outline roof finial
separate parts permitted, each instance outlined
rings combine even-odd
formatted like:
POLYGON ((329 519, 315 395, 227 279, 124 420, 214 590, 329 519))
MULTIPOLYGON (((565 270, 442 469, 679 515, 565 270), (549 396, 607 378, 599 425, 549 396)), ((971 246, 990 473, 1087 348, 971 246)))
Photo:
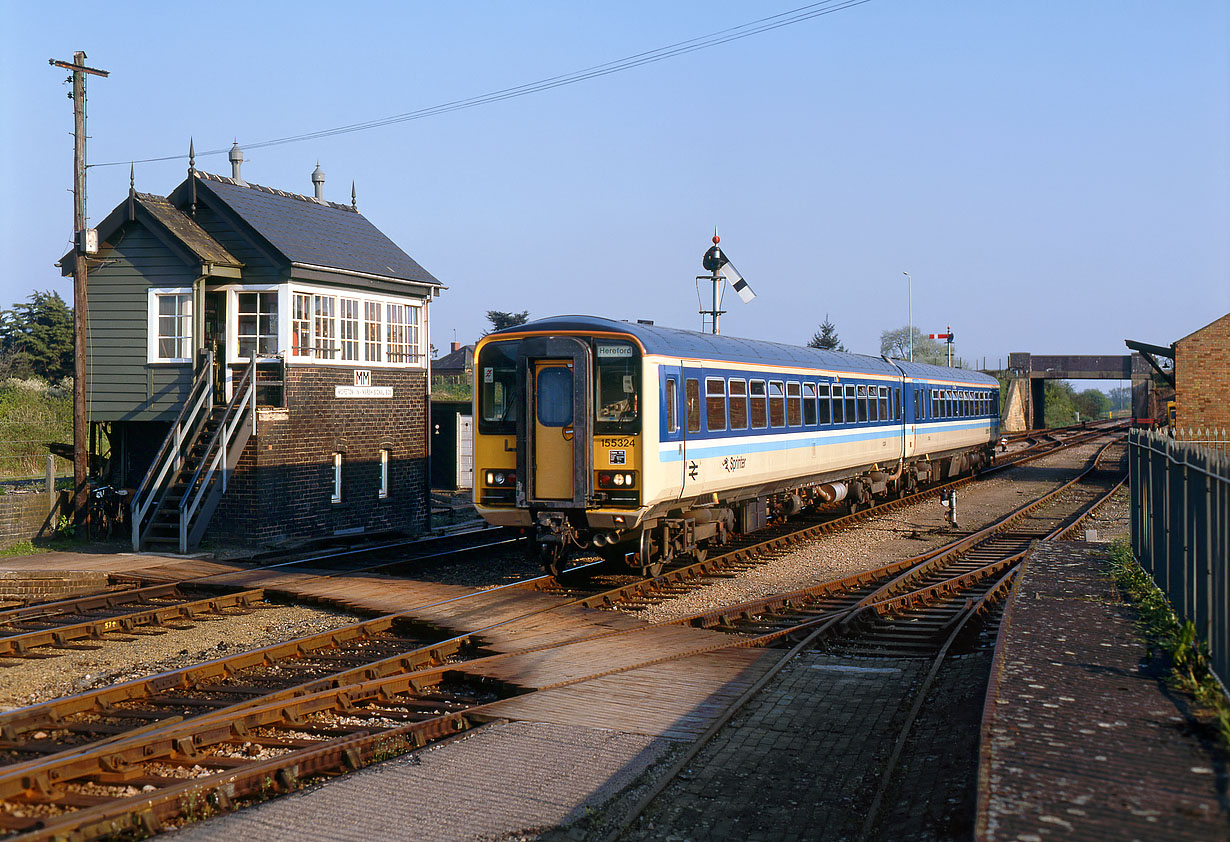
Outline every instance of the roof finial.
POLYGON ((355 183, 352 179, 352 210, 357 211, 357 196, 355 187, 355 183))
POLYGON ((311 181, 314 187, 315 198, 319 201, 323 200, 323 186, 326 177, 320 165, 318 160, 316 166, 311 175, 311 181))
POLYGON ((235 138, 233 145, 228 157, 232 167, 232 179, 241 184, 243 184, 241 173, 241 168, 243 161, 243 154, 237 143, 237 138, 235 138))
POLYGON ((194 140, 190 135, 189 167, 188 176, 190 192, 190 210, 192 215, 195 216, 196 204, 196 176, 195 165, 194 140))
POLYGON ((130 221, 135 220, 135 163, 130 162, 130 187, 128 197, 128 217, 130 221))

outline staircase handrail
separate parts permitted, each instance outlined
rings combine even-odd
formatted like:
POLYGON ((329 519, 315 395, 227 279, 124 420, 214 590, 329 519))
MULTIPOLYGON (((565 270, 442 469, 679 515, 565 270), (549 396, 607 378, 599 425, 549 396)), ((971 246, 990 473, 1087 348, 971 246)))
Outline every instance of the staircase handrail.
MULTIPOLYGON (((256 355, 253 351, 249 366, 235 389, 234 395, 217 427, 209 441, 196 470, 185 487, 185 493, 179 504, 179 544, 181 553, 187 552, 189 525, 206 494, 220 461, 225 460, 230 439, 239 424, 250 418, 254 434, 256 426, 255 395, 256 391, 256 355)), ((222 492, 226 491, 227 473, 224 469, 222 473, 222 492)))
POLYGON ((140 551, 142 523, 148 510, 160 499, 156 492, 160 489, 172 465, 178 463, 185 440, 185 432, 194 425, 202 410, 207 413, 213 409, 213 390, 212 386, 213 350, 204 350, 202 354, 202 366, 184 403, 158 453, 134 495, 130 507, 130 518, 132 526, 132 544, 134 553, 140 551))

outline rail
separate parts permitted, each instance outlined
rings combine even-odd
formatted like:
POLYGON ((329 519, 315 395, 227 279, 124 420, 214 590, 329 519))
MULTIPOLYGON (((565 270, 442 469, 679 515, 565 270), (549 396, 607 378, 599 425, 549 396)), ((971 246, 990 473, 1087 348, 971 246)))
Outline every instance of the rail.
POLYGON ((225 493, 231 468, 230 446, 243 422, 250 423, 249 435, 255 435, 257 422, 256 403, 256 352, 251 355, 250 363, 208 444, 199 464, 188 483, 179 504, 179 552, 186 553, 205 524, 197 525, 194 520, 211 489, 220 464, 222 468, 220 473, 221 493, 225 493))
POLYGON ((184 465, 186 458, 184 447, 191 444, 203 418, 208 417, 213 407, 213 390, 212 385, 213 351, 203 351, 201 358, 201 364, 189 395, 144 479, 134 495, 130 507, 133 552, 138 552, 141 547, 144 524, 155 515, 162 501, 167 485, 184 465))
POLYGON ((1193 442, 1177 441, 1160 432, 1132 430, 1128 441, 1131 497, 1131 538, 1133 555, 1167 597, 1179 618, 1193 623, 1197 633, 1208 645, 1212 670, 1226 688, 1230 683, 1230 455, 1193 442))

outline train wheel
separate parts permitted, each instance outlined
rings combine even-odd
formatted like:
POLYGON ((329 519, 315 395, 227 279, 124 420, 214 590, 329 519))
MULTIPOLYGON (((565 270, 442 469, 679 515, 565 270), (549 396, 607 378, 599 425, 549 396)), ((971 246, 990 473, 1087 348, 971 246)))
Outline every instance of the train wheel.
POLYGON ((654 538, 651 531, 647 529, 642 531, 638 556, 639 569, 642 574, 648 578, 654 578, 662 574, 666 560, 660 542, 654 538))

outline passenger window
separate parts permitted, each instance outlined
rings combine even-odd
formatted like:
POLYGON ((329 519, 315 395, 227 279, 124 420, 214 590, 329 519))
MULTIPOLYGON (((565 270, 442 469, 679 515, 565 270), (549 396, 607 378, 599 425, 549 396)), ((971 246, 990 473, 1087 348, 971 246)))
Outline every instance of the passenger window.
MULTIPOLYGON (((826 383, 818 384, 819 399, 819 411, 818 424, 825 425, 831 423, 832 419, 833 408, 830 403, 830 386, 826 383)), ((840 413, 840 400, 837 404, 836 410, 840 413)))
POLYGON ((677 384, 675 378, 667 378, 666 383, 666 411, 667 433, 674 433, 678 431, 677 416, 677 384))
POLYGON ((802 412, 801 407, 800 384, 796 382, 788 382, 786 386, 787 410, 787 423, 791 426, 800 426, 802 423, 802 412))
POLYGON ((890 420, 891 417, 889 409, 888 387, 881 386, 879 389, 879 396, 880 416, 881 420, 890 420))
POLYGON ((871 386, 867 388, 869 396, 869 410, 868 419, 873 422, 879 421, 880 415, 878 411, 877 391, 877 387, 871 386))
POLYGON ((802 383, 803 422, 805 426, 815 426, 817 422, 816 399, 816 385, 813 383, 802 383))
POLYGON ((930 418, 937 419, 941 417, 939 405, 939 394, 938 390, 931 390, 931 413, 930 418))
POLYGON ((700 417, 699 380, 688 378, 685 383, 686 420, 688 432, 700 432, 700 417))
POLYGON ((856 405, 855 388, 852 384, 844 386, 845 396, 845 423, 854 423, 856 419, 857 415, 855 407, 856 405))
POLYGON ((864 384, 857 386, 857 421, 864 424, 868 419, 868 407, 866 391, 867 388, 864 384))
POLYGON ((784 400, 783 383, 779 381, 769 381, 769 419, 771 427, 781 427, 785 426, 785 409, 784 400))
POLYGON ((706 422, 709 431, 724 431, 726 427, 726 409, 725 380, 721 378, 706 378, 706 422))
POLYGON ((894 418, 899 421, 902 420, 902 403, 901 399, 902 391, 900 387, 895 387, 893 391, 893 396, 894 418))
POLYGON ((729 392, 729 413, 730 429, 747 429, 748 424, 747 395, 747 381, 731 379, 728 384, 729 392))
POLYGON ((756 428, 763 428, 767 426, 766 387, 765 381, 754 380, 749 382, 750 396, 750 407, 751 427, 756 428))

